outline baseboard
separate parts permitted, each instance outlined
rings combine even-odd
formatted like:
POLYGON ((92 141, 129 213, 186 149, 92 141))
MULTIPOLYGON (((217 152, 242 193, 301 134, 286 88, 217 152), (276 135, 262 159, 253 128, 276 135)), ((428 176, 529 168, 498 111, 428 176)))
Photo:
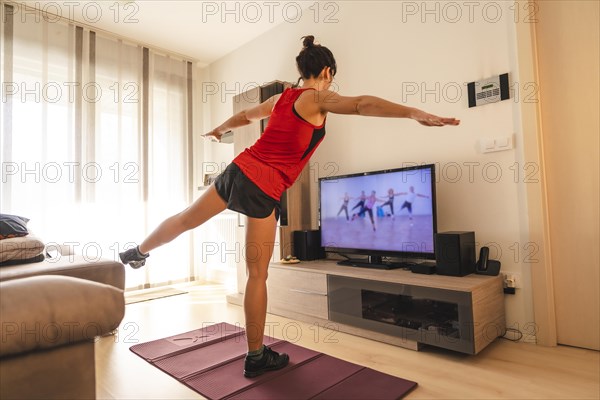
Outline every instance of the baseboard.
POLYGON ((227 303, 240 306, 243 306, 243 302, 244 296, 242 293, 232 293, 226 295, 227 303))

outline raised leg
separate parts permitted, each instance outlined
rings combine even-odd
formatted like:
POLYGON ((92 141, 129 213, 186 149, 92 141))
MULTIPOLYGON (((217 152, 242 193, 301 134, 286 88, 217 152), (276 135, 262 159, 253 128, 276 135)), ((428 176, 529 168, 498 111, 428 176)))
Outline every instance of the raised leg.
POLYGON ((218 194, 213 184, 205 193, 190 206, 181 212, 166 219, 139 245, 140 252, 147 253, 156 248, 174 239, 182 233, 188 230, 193 229, 202 224, 226 208, 226 203, 218 194))

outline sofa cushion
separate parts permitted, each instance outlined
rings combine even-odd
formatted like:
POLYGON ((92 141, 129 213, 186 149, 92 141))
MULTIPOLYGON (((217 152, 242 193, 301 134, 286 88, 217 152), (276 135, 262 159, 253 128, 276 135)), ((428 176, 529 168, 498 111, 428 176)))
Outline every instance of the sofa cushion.
POLYGON ((2 345, 0 349, 0 357, 75 343, 86 340, 90 341, 117 328, 124 315, 125 307, 123 291, 111 286, 76 278, 61 276, 36 276, 20 279, 0 282, 0 322, 2 326, 2 345))
POLYGON ((26 259, 20 260, 11 260, 0 263, 0 267, 6 266, 17 265, 27 264, 32 263, 36 263, 41 262, 45 260, 45 255, 43 254, 39 254, 38 256, 26 259))
POLYGON ((2 358, 0 362, 0 399, 63 399, 96 400, 96 391, 94 353, 94 343, 83 341, 73 345, 56 347, 49 350, 16 355, 2 358))
POLYGON ((44 252, 45 244, 34 235, 29 235, 22 237, 16 237, 0 240, 0 265, 5 262, 9 261, 24 260, 30 259, 38 256, 44 252))
POLYGON ((5 281, 40 275, 56 275, 69 276, 93 281, 113 286, 119 289, 124 289, 125 283, 125 270, 122 263, 106 259, 91 259, 78 255, 71 255, 67 256, 60 256, 54 259, 48 258, 42 262, 28 264, 0 267, 0 282, 5 281))
POLYGON ((29 219, 22 217, 13 215, 5 214, 0 214, 0 240, 8 238, 19 237, 25 236, 29 233, 26 226, 29 219))

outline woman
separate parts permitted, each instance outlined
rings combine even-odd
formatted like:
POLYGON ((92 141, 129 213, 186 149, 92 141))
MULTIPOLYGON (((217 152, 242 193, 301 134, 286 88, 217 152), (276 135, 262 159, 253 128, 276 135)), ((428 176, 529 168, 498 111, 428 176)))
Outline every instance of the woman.
POLYGON ((249 124, 254 121, 270 117, 267 128, 255 144, 237 156, 206 192, 188 208, 162 222, 138 247, 121 253, 122 262, 136 268, 143 266, 150 251, 172 240, 184 232, 202 224, 226 208, 243 213, 247 216, 246 235, 247 248, 257 249, 246 256, 248 275, 244 303, 248 348, 243 375, 253 377, 268 371, 283 368, 289 361, 287 354, 279 354, 262 344, 266 316, 267 298, 267 270, 272 253, 279 210, 279 200, 283 191, 292 185, 325 135, 325 121, 328 113, 404 118, 411 118, 426 126, 458 125, 459 121, 453 118, 441 118, 416 109, 407 107, 371 96, 345 97, 329 90, 337 69, 336 61, 330 50, 323 46, 314 43, 314 36, 305 36, 303 43, 303 48, 296 60, 303 86, 287 89, 282 93, 271 97, 261 104, 238 113, 204 136, 219 141, 223 133, 249 124))
POLYGON ((343 203, 341 207, 336 216, 339 216, 342 211, 344 211, 346 216, 346 220, 348 221, 349 219, 348 208, 348 204, 351 198, 350 197, 347 192, 344 196, 343 199, 343 203))
POLYGON ((365 201, 367 197, 364 190, 363 190, 358 198, 359 202, 353 207, 351 211, 353 211, 357 208, 359 208, 359 214, 360 212, 364 206, 365 201))
POLYGON ((352 217, 353 222, 358 215, 368 213, 372 226, 373 231, 376 231, 376 228, 372 210, 375 204, 378 200, 376 196, 376 191, 372 191, 370 196, 366 199, 359 213, 358 214, 354 213, 352 217))
POLYGON ((388 189, 388 198, 387 200, 383 199, 384 203, 380 206, 382 208, 387 205, 390 207, 390 211, 392 219, 394 219, 394 200, 395 196, 401 195, 395 193, 393 188, 389 188, 391 189, 388 189))
POLYGON ((412 219, 413 221, 412 214, 412 205, 417 197, 428 198, 430 197, 425 195, 415 193, 413 185, 409 187, 409 192, 404 192, 397 194, 400 195, 406 195, 407 197, 402 206, 400 210, 401 212, 405 207, 408 211, 409 215, 410 225, 413 226, 412 219))

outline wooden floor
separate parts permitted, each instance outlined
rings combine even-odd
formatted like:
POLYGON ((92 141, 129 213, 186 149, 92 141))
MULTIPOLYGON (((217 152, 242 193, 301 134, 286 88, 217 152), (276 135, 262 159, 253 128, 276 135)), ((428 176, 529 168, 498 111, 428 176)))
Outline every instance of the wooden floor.
MULTIPOLYGON (((267 315, 269 334, 317 351, 393 375, 418 382, 418 387, 408 395, 407 399, 600 399, 600 352, 560 346, 555 348, 497 340, 476 356, 469 356, 430 347, 418 352, 316 327, 272 315, 267 315)), ((243 326, 243 308, 226 304, 224 288, 217 286, 196 286, 187 288, 187 294, 127 305, 125 316, 116 336, 102 338, 96 344, 97 395, 99 399, 202 399, 202 397, 132 353, 129 349, 131 345, 184 332, 222 321, 243 326)))

